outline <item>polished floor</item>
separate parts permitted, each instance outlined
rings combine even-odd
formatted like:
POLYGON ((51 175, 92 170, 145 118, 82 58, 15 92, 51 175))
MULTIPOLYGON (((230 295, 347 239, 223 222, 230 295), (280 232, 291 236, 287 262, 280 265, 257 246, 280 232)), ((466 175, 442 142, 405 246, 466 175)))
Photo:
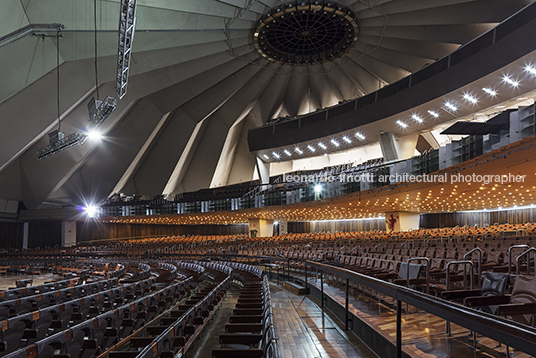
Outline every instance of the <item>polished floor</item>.
MULTIPOLYGON (((447 358, 476 357, 506 357, 506 346, 486 337, 477 336, 477 344, 475 349, 470 331, 457 325, 451 324, 452 337, 447 335, 445 329, 445 320, 410 306, 402 317, 402 350, 411 357, 428 358, 436 357, 447 358)), ((396 314, 392 304, 394 300, 382 296, 380 302, 376 293, 350 290, 349 308, 352 313, 364 321, 382 335, 387 338, 394 344, 396 340, 396 314)), ((324 286, 324 292, 343 306, 345 303, 345 294, 343 287, 337 288, 337 282, 326 280, 324 286)), ((510 357, 525 358, 530 356, 522 352, 509 350, 510 357)), ((309 283, 320 288, 320 279, 309 279, 309 283)))
POLYGON ((29 279, 33 280, 32 286, 43 284, 45 283, 62 279, 62 276, 51 274, 53 273, 42 273, 39 275, 16 275, 0 276, 0 291, 8 290, 8 289, 16 287, 16 280, 22 280, 29 279))
POLYGON ((343 330, 342 322, 321 309, 316 303, 306 296, 297 296, 272 283, 269 289, 271 289, 275 331, 278 339, 278 346, 280 357, 307 358, 343 358, 378 357, 354 334, 343 330))

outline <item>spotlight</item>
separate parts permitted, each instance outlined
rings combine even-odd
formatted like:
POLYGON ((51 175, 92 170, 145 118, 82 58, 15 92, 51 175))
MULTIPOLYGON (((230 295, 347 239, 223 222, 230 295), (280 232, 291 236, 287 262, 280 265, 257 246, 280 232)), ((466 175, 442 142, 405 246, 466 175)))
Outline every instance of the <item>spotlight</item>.
POLYGON ((303 152, 300 148, 296 147, 295 150, 298 154, 302 155, 303 153, 303 152))
POLYGON ((280 157, 280 155, 278 153, 274 152, 272 152, 272 155, 277 159, 281 158, 280 157))
POLYGON ((347 143, 351 143, 351 141, 348 137, 344 136, 343 137, 342 139, 347 143))
POLYGON ((335 147, 339 147, 340 144, 336 141, 336 140, 332 139, 330 141, 335 147))
POLYGON ((428 113, 435 118, 438 118, 439 116, 440 115, 436 112, 432 110, 428 110, 428 113))
POLYGON ((320 193, 322 190, 322 185, 320 184, 316 184, 314 188, 314 189, 316 193, 320 193))
POLYGON ((94 204, 90 204, 83 208, 83 210, 86 214, 88 217, 92 218, 96 216, 98 211, 98 207, 93 205, 94 204))
POLYGON ((265 159, 269 159, 269 157, 265 154, 263 154, 263 156, 265 159))
POLYGON ((291 156, 292 154, 286 149, 285 148, 284 152, 287 156, 291 156))
POLYGON ((458 108, 452 103, 448 101, 446 101, 444 105, 446 108, 450 110, 456 112, 458 108))
POLYGON ((525 68, 525 71, 528 72, 533 75, 536 75, 536 68, 532 67, 531 65, 527 65, 525 68))
POLYGON ((497 93, 494 89, 486 87, 481 89, 489 95, 493 97, 497 95, 497 93))
POLYGON ((307 146, 307 147, 311 152, 315 152, 317 150, 315 148, 310 145, 307 146))
POLYGON ((365 136, 362 134, 358 132, 355 133, 355 137, 356 137, 362 140, 365 140, 365 136))
POLYGON ((470 94, 467 93, 463 95, 464 100, 465 100, 473 104, 477 104, 478 102, 478 101, 475 97, 470 94))
POLYGON ((403 128, 407 128, 408 126, 408 125, 400 120, 396 120, 398 121, 396 123, 403 128))
POLYGON ((519 81, 513 79, 506 75, 503 78, 503 82, 505 82, 509 84, 513 87, 518 87, 519 85, 519 81))
POLYGON ((412 114, 411 118, 417 122, 422 123, 423 123, 423 119, 418 115, 416 114, 412 114))
POLYGON ((325 150, 328 148, 321 142, 318 143, 319 147, 320 147, 325 150))
POLYGON ((94 129, 89 131, 88 130, 87 134, 86 134, 89 139, 95 141, 99 141, 101 140, 103 136, 102 135, 98 130, 94 129))

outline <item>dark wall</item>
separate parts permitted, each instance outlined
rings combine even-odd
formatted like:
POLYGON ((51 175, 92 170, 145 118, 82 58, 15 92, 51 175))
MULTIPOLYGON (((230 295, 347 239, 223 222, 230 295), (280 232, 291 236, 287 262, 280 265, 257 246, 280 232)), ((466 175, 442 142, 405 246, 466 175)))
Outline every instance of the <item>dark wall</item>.
POLYGON ((22 248, 23 234, 23 223, 9 222, 0 222, 0 248, 22 248))
POLYGON ((467 225, 471 226, 475 225, 480 226, 485 226, 492 225, 496 223, 501 224, 523 224, 536 221, 536 208, 530 208, 526 209, 486 212, 464 213, 448 213, 426 214, 422 214, 420 218, 420 227, 427 228, 437 228, 461 226, 467 225))
POLYGON ((288 233, 328 232, 353 232, 379 230, 385 230, 386 226, 385 220, 381 219, 375 220, 355 220, 333 221, 296 222, 288 222, 288 233))
POLYGON ((131 238, 182 235, 231 235, 246 234, 248 229, 248 224, 216 225, 161 225, 139 224, 106 224, 94 222, 77 222, 77 242, 83 242, 119 238, 131 238))
POLYGON ((62 228, 62 222, 48 222, 46 223, 30 223, 29 227, 28 242, 28 247, 33 248, 38 247, 43 248, 46 246, 52 247, 56 245, 61 246, 62 228))

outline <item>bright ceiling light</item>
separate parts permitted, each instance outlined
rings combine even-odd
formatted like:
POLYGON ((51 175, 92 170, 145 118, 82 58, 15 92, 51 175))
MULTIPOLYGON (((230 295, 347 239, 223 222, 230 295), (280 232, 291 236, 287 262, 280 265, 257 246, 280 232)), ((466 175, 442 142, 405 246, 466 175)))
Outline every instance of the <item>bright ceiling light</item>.
POLYGON ((285 148, 284 152, 287 156, 291 156, 292 155, 291 152, 286 149, 285 148))
POLYGON ((320 147, 325 150, 328 148, 321 142, 318 143, 319 147, 320 147))
POLYGON ((493 97, 497 95, 497 93, 494 89, 487 87, 485 87, 481 89, 489 95, 493 97))
POLYGON ((428 113, 435 118, 438 118, 439 116, 440 115, 436 112, 432 110, 428 110, 428 113))
POLYGON ((330 141, 335 147, 339 147, 340 144, 334 139, 331 139, 330 141))
POLYGON ((310 145, 307 146, 307 147, 311 152, 315 152, 317 150, 315 148, 310 145))
POLYGON ((87 132, 87 134, 88 138, 93 141, 99 141, 101 140, 103 136, 102 135, 98 130, 94 129, 87 132))
POLYGON ((503 82, 510 84, 513 87, 518 87, 519 85, 519 81, 513 79, 506 75, 503 78, 503 82))
POLYGON ((417 122, 422 123, 423 123, 423 119, 418 115, 416 114, 412 114, 411 118, 417 122))
POLYGON ((467 93, 463 95, 463 99, 473 104, 477 104, 478 102, 477 98, 476 98, 470 94, 467 93))
POLYGON ((458 108, 451 102, 447 101, 446 101, 444 105, 446 108, 452 111, 457 111, 458 108))
POLYGON ((279 159, 280 157, 280 155, 278 153, 274 152, 272 152, 272 154, 275 158, 279 159))
POLYGON ((536 75, 536 68, 532 67, 534 66, 528 65, 525 67, 525 71, 530 73, 532 75, 536 75))
POLYGON ((362 134, 358 132, 355 133, 355 137, 356 137, 362 140, 365 140, 365 136, 362 134))
POLYGON ((351 141, 348 137, 344 136, 341 138, 347 143, 351 143, 351 141))
POLYGON ((269 157, 265 154, 263 154, 263 156, 265 159, 269 159, 269 157))
POLYGON ((320 184, 316 184, 318 185, 315 185, 314 189, 316 193, 320 193, 322 190, 322 185, 320 184))
POLYGON ((295 150, 297 153, 301 155, 302 153, 303 155, 303 152, 300 148, 296 147, 295 150))
POLYGON ((403 128, 407 128, 408 126, 408 125, 400 120, 396 120, 398 121, 396 123, 403 128))
POLYGON ((83 208, 83 209, 87 216, 92 218, 96 216, 97 215, 98 207, 95 206, 91 204, 90 204, 83 208))

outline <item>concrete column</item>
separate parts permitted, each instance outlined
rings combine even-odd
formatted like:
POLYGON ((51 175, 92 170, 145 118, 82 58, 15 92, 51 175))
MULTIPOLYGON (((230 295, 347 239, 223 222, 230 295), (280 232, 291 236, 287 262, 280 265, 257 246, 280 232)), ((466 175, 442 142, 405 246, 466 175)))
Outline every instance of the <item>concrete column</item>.
POLYGON ((250 236, 261 237, 269 237, 273 236, 273 220, 258 219, 254 218, 248 220, 249 229, 248 229, 250 236))
POLYGON ((396 137, 393 133, 387 132, 381 132, 378 137, 384 160, 387 162, 397 160, 402 160, 410 158, 414 156, 417 143, 418 135, 410 135, 403 137, 396 137))
POLYGON ((256 157, 257 169, 257 171, 261 184, 269 184, 270 172, 270 164, 265 162, 258 157, 256 157))
POLYGON ((27 222, 26 221, 23 225, 23 247, 21 248, 28 248, 28 244, 29 228, 29 223, 27 222))
POLYGON ((75 246, 76 244, 76 221, 63 221, 62 224, 62 233, 61 246, 64 247, 68 247, 75 246))
POLYGON ((415 230, 419 228, 420 222, 420 213, 408 212, 385 212, 386 228, 387 232, 397 232, 415 230))

